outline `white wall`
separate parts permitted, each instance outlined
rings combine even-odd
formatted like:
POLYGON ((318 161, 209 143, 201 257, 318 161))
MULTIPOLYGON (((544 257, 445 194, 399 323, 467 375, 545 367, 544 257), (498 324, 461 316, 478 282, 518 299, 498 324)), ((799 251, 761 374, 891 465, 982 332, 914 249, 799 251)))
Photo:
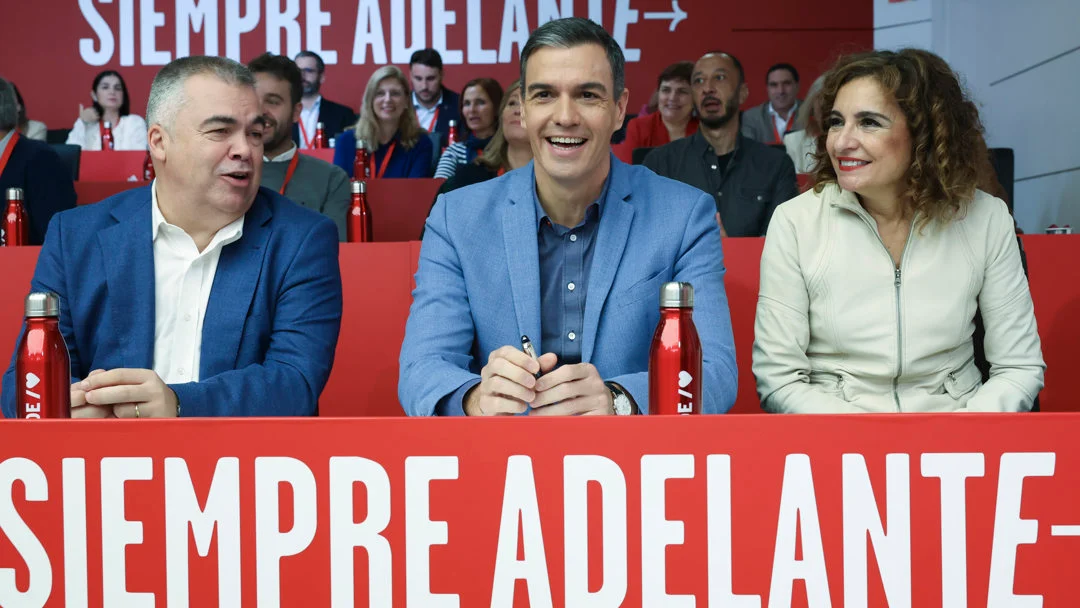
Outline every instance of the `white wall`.
POLYGON ((1028 232, 1040 232, 1051 223, 1068 224, 1080 230, 1080 41, 1080 0, 909 0, 902 2, 875 1, 875 47, 892 48, 910 45, 929 49, 944 57, 963 78, 969 91, 980 107, 990 147, 1013 147, 1016 157, 1015 214, 1021 227, 1028 232), (889 25, 911 23, 894 28, 889 25))

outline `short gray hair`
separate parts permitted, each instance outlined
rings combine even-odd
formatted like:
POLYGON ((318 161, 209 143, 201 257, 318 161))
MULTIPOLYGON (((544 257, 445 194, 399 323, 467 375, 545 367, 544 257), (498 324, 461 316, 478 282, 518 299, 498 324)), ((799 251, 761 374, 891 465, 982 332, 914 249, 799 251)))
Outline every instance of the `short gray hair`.
POLYGON ((16 128, 18 124, 18 116, 19 118, 17 99, 13 86, 6 80, 0 77, 0 131, 8 132, 16 128))
POLYGON ((169 130, 180 107, 185 101, 183 88, 187 79, 193 76, 204 74, 212 75, 227 83, 239 86, 255 87, 255 79, 249 69, 243 65, 228 58, 213 56, 192 56, 177 59, 164 66, 154 78, 148 100, 146 121, 148 125, 158 124, 169 130))
POLYGON ((625 85, 625 59, 621 48, 608 32, 595 22, 581 17, 572 17, 550 21, 533 31, 520 54, 520 78, 523 92, 527 89, 526 78, 527 61, 532 54, 543 48, 553 48, 568 49, 586 44, 597 44, 604 49, 610 65, 614 84, 613 96, 617 98, 621 96, 625 85))

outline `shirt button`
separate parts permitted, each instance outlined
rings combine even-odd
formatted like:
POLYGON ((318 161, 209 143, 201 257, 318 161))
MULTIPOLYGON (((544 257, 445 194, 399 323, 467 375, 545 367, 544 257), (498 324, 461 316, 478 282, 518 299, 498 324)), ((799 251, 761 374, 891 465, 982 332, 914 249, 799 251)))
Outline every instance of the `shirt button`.
POLYGON ((571 234, 569 238, 571 242, 576 242, 577 238, 577 235, 575 234, 571 234))
POLYGON ((191 315, 189 314, 185 314, 184 317, 184 321, 186 322, 190 322, 191 320, 191 315))
POLYGON ((568 339, 572 341, 576 339, 576 333, 572 331, 567 334, 568 339))
POLYGON ((570 291, 574 291, 576 287, 576 285, 572 282, 571 282, 567 285, 567 289, 570 291))
POLYGON ((185 371, 183 368, 179 368, 177 371, 181 376, 186 375, 185 371))
POLYGON ((717 196, 722 197, 723 193, 722 191, 718 191, 718 192, 717 196))
POLYGON ((711 164, 711 169, 716 170, 717 170, 717 165, 713 164, 712 166, 711 164))

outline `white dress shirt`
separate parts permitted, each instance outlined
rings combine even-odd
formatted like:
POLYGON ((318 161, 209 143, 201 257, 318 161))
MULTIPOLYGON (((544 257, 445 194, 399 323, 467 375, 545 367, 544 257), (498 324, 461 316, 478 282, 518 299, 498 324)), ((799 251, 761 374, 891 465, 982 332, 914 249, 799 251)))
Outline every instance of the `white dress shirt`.
POLYGON ((265 155, 263 157, 264 162, 286 162, 291 161, 294 156, 298 153, 298 146, 294 143, 287 151, 276 157, 272 158, 265 155))
POLYGON ((414 92, 412 95, 412 100, 420 127, 426 131, 433 132, 436 126, 433 122, 444 98, 441 93, 435 105, 431 108, 427 108, 422 105, 414 92))
MULTIPOLYGON (((146 150, 148 146, 147 137, 147 125, 143 117, 133 114, 129 114, 121 117, 117 124, 112 125, 112 130, 115 150, 146 150)), ((100 151, 102 147, 100 133, 100 122, 88 124, 77 118, 69 134, 66 144, 80 145, 84 151, 100 151)))
POLYGON ((302 108, 300 118, 300 138, 299 146, 303 149, 307 149, 308 147, 304 139, 305 132, 310 140, 314 140, 317 128, 317 126, 322 99, 321 95, 316 97, 314 102, 310 108, 302 108))
MULTIPOLYGON (((773 107, 770 102, 768 107, 768 111, 774 122, 775 128, 781 139, 781 141, 788 128, 788 120, 793 119, 798 108, 798 101, 790 108, 788 115, 785 117, 780 115, 773 107)), ((791 127, 796 127, 793 120, 791 127)))
POLYGON ((167 222, 159 208, 155 181, 152 187, 152 231, 155 277, 155 334, 153 354, 153 370, 167 385, 199 381, 199 369, 201 357, 201 341, 205 314, 222 248, 242 237, 244 217, 239 218, 218 231, 205 249, 200 253, 193 239, 182 229, 167 222))

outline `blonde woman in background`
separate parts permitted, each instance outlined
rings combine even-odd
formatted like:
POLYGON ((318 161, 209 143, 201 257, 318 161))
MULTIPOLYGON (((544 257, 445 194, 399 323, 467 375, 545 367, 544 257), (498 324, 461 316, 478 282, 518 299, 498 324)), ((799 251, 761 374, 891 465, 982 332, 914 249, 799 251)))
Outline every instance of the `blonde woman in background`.
POLYGON ((359 118, 354 128, 343 131, 336 141, 334 162, 352 178, 358 139, 370 153, 372 178, 425 178, 430 176, 433 153, 433 145, 426 132, 421 129, 411 105, 408 80, 399 68, 391 65, 380 68, 373 73, 366 87, 359 118))

